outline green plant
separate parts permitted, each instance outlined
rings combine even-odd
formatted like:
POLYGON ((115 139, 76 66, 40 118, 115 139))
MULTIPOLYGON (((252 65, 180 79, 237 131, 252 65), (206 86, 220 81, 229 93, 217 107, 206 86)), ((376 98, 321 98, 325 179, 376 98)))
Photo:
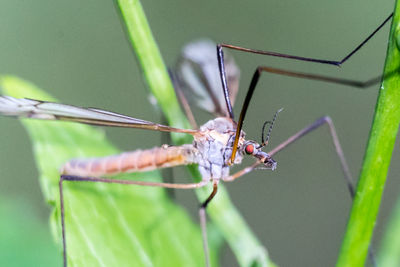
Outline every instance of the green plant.
MULTIPOLYGON (((77 216, 66 223, 68 235, 80 235, 83 227, 90 227, 94 224, 99 226, 89 230, 94 239, 85 239, 80 240, 68 237, 68 252, 75 262, 85 258, 85 249, 92 243, 101 248, 89 251, 88 263, 106 262, 103 258, 113 264, 119 263, 124 264, 127 260, 132 265, 131 257, 137 259, 139 263, 149 264, 149 258, 156 263, 162 262, 166 264, 164 257, 175 256, 174 252, 184 250, 184 254, 177 256, 178 261, 169 264, 185 263, 189 265, 194 258, 197 264, 202 265, 202 251, 198 229, 175 205, 171 203, 161 190, 149 190, 141 188, 137 190, 101 185, 76 185, 71 183, 66 185, 68 193, 69 209, 68 214, 77 216), (144 217, 144 223, 137 226, 126 224, 122 231, 120 225, 116 227, 111 221, 119 216, 129 214, 120 222, 124 223, 146 214, 148 208, 156 218, 144 217), (161 250, 177 240, 181 241, 172 244, 182 244, 175 251, 161 250), (133 232, 139 232, 135 248, 131 243, 133 239, 122 235, 129 235, 133 232), (180 226, 185 234, 175 236, 173 231, 180 226), (107 224, 99 214, 109 215, 111 223, 107 224), (90 211, 93 201, 96 207, 94 216, 90 211), (121 205, 112 205, 113 200, 124 203, 121 205), (167 215, 172 216, 171 220, 163 221, 167 215), (153 212, 154 202, 160 203, 153 212), (101 241, 108 242, 107 246, 101 245, 101 241), (140 207, 131 206, 135 203, 140 203, 140 207), (149 233, 155 239, 148 240, 149 233), (138 193, 139 197, 132 197, 131 195, 138 193), (98 237, 98 232, 106 237, 98 237), (71 227, 71 222, 77 225, 71 227), (110 235, 116 238, 114 242, 110 235), (156 223, 159 219, 163 223, 156 223), (161 244, 152 242, 166 242, 161 244), (194 240, 199 240, 196 245, 194 240), (114 236, 114 230, 118 233, 114 236), (112 244, 118 244, 115 248, 112 244)), ((59 124, 58 128, 52 128, 59 123, 33 122, 24 122, 31 131, 39 165, 43 173, 41 181, 47 198, 54 206, 58 207, 57 189, 58 175, 57 169, 61 164, 72 157, 98 156, 118 152, 109 143, 103 143, 102 133, 85 126, 73 126, 69 124, 59 124), (47 168, 51 163, 55 166, 47 168)), ((226 198, 222 196, 209 210, 211 217, 219 226, 235 251, 241 265, 250 265, 256 259, 261 259, 266 256, 260 244, 226 198), (245 244, 246 251, 241 251, 240 243, 245 244)), ((148 75, 150 87, 157 90, 153 93, 158 96, 160 105, 166 107, 172 124, 179 127, 186 127, 176 105, 167 76, 161 62, 157 61, 156 65, 149 69, 158 70, 156 75, 148 75), (158 79, 160 70, 165 73, 160 75, 163 79, 158 79)), ((2 81, 3 87, 9 90, 9 94, 16 96, 46 99, 42 93, 30 91, 31 85, 23 83, 12 77, 4 77, 2 81)), ((137 1, 120 1, 119 3, 125 14, 134 12, 137 7, 141 8, 137 1)), ((139 43, 134 46, 140 49, 151 47, 147 52, 154 53, 153 43, 139 43)), ((210 235, 214 253, 219 241, 217 235, 210 235)), ((59 231, 59 219, 56 212, 52 219, 53 227, 59 231)), ((155 173, 140 175, 140 179, 158 179, 155 173)), ((135 18, 142 17, 137 15, 126 19, 128 25, 135 25, 130 23, 135 18)), ((203 200, 209 190, 199 190, 203 200)), ((149 63, 143 63, 149 57, 145 56, 141 62, 145 68, 149 63)), ((177 143, 184 142, 180 137, 174 137, 177 143)), ((136 33, 132 37, 137 38, 136 33)), ((61 236, 58 231, 57 237, 61 236)))
POLYGON ((390 162, 400 122, 400 80, 398 73, 400 66, 400 57, 398 40, 400 12, 399 13, 400 6, 396 4, 390 35, 383 80, 376 105, 374 118, 366 151, 355 198, 353 204, 346 234, 342 246, 338 261, 337 266, 361 266, 364 264, 372 235, 378 212, 390 162))

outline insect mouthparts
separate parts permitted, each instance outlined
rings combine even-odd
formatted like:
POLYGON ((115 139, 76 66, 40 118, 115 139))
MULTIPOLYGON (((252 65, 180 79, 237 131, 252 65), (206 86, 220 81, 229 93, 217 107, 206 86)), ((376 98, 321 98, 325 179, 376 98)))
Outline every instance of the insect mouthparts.
POLYGON ((274 161, 273 166, 272 164, 271 170, 275 170, 277 166, 277 162, 274 161))
POLYGON ((270 157, 266 157, 263 163, 264 163, 264 164, 268 169, 275 170, 277 167, 277 162, 273 159, 270 157))

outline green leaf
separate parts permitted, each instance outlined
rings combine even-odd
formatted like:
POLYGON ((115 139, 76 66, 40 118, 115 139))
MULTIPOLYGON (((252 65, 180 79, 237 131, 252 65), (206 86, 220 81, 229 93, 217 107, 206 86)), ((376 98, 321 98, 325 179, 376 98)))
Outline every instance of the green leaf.
MULTIPOLYGON (((67 244, 67 254, 69 266, 204 266, 204 260, 200 231, 184 211, 170 200, 162 189, 137 186, 131 186, 112 184, 72 182, 65 182, 64 187, 66 236, 67 244)), ((90 126, 74 123, 28 120, 23 120, 23 124, 27 129, 32 140, 35 156, 40 173, 40 181, 46 199, 53 207, 51 223, 61 247, 61 235, 58 182, 60 166, 71 158, 104 156, 120 152, 105 139, 103 132, 90 126)), ((54 99, 31 84, 14 77, 7 76, 1 78, 1 85, 5 94, 17 97, 23 97, 54 101, 54 99)), ((160 181, 159 172, 150 172, 123 176, 127 178, 151 181, 160 181)), ((212 252, 218 250, 211 243, 212 252)))
POLYGON ((363 266, 366 258, 369 244, 371 239, 379 208, 394 145, 400 122, 400 78, 398 74, 400 67, 400 57, 398 40, 400 13, 400 5, 396 5, 391 29, 387 56, 384 71, 384 79, 380 89, 373 122, 366 151, 355 198, 353 204, 350 217, 338 261, 337 266, 363 266))

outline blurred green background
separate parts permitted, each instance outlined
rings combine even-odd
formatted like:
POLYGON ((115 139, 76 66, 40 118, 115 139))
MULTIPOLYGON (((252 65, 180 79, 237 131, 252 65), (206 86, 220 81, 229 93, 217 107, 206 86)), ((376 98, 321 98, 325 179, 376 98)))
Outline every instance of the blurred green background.
MULTIPOLYGON (((39 0, 33 2, 2 0, 0 11, 0 73, 17 75, 34 83, 66 103, 103 108, 147 120, 160 122, 160 114, 149 102, 145 83, 123 31, 118 14, 112 1, 77 1, 59 2, 39 0)), ((189 41, 205 37, 221 42, 305 56, 338 60, 355 47, 391 13, 394 1, 304 1, 293 3, 269 0, 261 1, 148 1, 142 3, 167 66, 174 66, 182 46, 189 41)), ((351 203, 327 129, 320 129, 274 157, 279 162, 277 171, 256 171, 227 186, 233 201, 267 249, 273 261, 282 266, 332 266, 336 260, 351 203)), ((259 140, 262 123, 271 117, 276 110, 283 107, 271 137, 271 147, 322 115, 330 115, 334 121, 353 175, 358 177, 379 86, 361 90, 316 82, 264 75, 255 94, 244 128, 249 138, 259 140)), ((61 254, 53 244, 48 224, 49 210, 41 195, 30 145, 27 135, 16 119, 0 118, 0 219, 0 266, 61 265, 61 254)), ((364 80, 379 75, 382 71, 386 50, 388 25, 368 45, 340 68, 232 52, 242 71, 241 86, 235 111, 237 115, 252 74, 258 65, 266 65, 351 79, 364 80)), ((126 150, 152 147, 161 143, 159 133, 125 129, 104 129, 117 146, 126 150)), ((374 245, 377 249, 385 224, 398 195, 400 185, 396 178, 400 170, 396 164, 392 163, 374 238, 374 245)), ((197 201, 193 192, 176 192, 177 198, 197 220, 197 201)), ((227 247, 221 257, 221 266, 236 266, 236 260, 227 247)), ((197 120, 201 124, 212 117, 200 111, 197 120)), ((179 169, 174 175, 182 179, 188 174, 179 169)), ((396 148, 392 162, 399 162, 400 154, 396 148)))

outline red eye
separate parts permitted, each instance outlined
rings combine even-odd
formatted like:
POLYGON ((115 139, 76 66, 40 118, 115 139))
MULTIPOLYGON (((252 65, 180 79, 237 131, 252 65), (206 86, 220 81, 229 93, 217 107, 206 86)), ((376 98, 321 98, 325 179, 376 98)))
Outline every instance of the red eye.
POLYGON ((245 147, 245 152, 248 154, 253 154, 254 150, 254 145, 250 144, 245 147))

